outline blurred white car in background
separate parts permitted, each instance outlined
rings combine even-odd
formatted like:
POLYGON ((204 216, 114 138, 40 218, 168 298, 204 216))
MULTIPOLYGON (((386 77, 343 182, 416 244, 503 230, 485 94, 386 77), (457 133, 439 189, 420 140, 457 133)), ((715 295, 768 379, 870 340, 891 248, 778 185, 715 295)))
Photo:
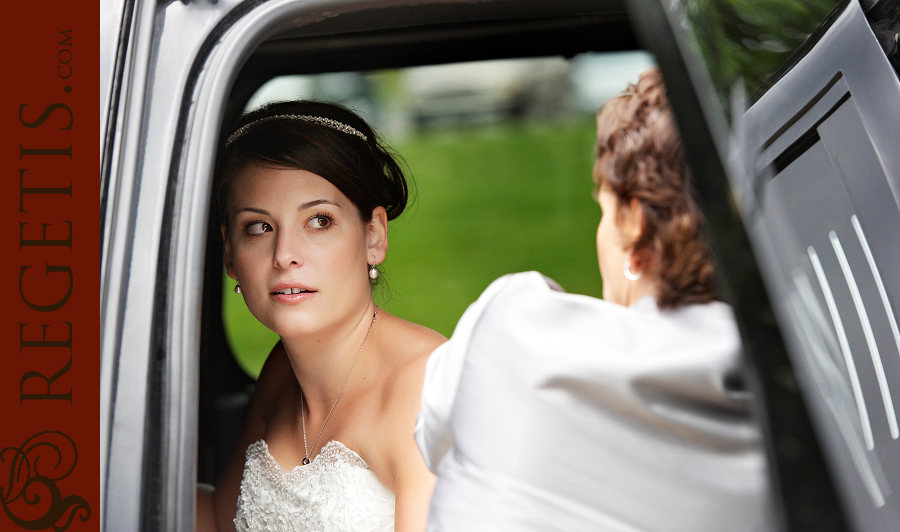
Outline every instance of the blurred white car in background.
POLYGON ((417 67, 408 70, 404 79, 404 91, 408 111, 416 124, 423 126, 435 123, 470 122, 485 122, 511 117, 538 116, 551 116, 563 113, 569 109, 572 91, 569 78, 569 63, 560 57, 525 59, 479 61, 417 67))

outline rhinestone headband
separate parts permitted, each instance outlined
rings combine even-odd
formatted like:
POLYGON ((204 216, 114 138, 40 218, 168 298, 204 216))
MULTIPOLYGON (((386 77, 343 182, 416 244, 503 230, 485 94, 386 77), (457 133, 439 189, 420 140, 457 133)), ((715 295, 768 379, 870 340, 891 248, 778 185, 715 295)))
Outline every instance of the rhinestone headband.
POLYGON ((299 120, 316 123, 333 129, 339 131, 356 136, 367 142, 367 137, 357 129, 336 120, 317 116, 305 115, 281 114, 264 117, 246 124, 237 129, 226 141, 225 146, 226 148, 243 135, 253 126, 262 122, 275 119, 284 119, 299 120))

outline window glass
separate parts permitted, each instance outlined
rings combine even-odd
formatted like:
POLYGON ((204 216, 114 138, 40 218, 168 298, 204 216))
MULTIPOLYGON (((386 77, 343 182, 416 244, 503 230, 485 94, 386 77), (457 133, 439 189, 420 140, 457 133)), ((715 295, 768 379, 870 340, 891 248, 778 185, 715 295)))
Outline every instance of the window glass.
POLYGON ((687 24, 694 33, 701 56, 706 63, 724 110, 730 108, 726 99, 732 87, 742 79, 747 95, 753 95, 803 43, 839 2, 834 0, 677 0, 682 5, 687 24))
MULTIPOLYGON (((545 58, 464 63, 368 73, 343 73, 275 78, 261 88, 248 104, 251 109, 268 101, 308 97, 342 103, 361 113, 404 159, 416 184, 417 199, 389 228, 390 247, 375 294, 376 303, 397 316, 430 327, 449 337, 461 314, 495 278, 510 272, 537 270, 559 282, 567 291, 600 297, 601 289, 594 238, 601 211, 592 198, 592 151, 595 113, 607 99, 618 94, 654 61, 644 51, 581 55, 569 60, 545 58)), ((249 374, 256 376, 277 337, 256 321, 233 291, 234 282, 226 277, 223 287, 225 329, 236 357, 249 374)))

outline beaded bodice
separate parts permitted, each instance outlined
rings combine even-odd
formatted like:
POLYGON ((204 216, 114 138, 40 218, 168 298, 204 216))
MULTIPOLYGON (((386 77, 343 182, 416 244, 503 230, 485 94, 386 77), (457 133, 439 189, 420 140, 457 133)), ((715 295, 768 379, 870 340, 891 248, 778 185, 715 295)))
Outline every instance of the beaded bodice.
POLYGON ((339 442, 333 440, 327 443, 309 465, 297 466, 285 474, 271 455, 264 439, 248 446, 235 521, 237 531, 332 532, 344 531, 365 532, 393 531, 394 525, 394 495, 379 480, 359 455, 339 442))

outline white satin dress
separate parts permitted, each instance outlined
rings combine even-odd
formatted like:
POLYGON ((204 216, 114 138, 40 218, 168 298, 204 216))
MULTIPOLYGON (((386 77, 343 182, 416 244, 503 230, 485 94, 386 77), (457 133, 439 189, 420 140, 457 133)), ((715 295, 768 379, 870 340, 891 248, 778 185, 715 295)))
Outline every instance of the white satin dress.
POLYGON ((264 440, 260 440, 248 447, 234 522, 237 531, 306 532, 385 532, 394 530, 395 498, 393 493, 382 484, 358 454, 337 441, 329 441, 309 464, 298 466, 285 473, 271 455, 264 440))
POLYGON ((773 530, 767 471, 757 429, 749 416, 746 393, 739 389, 739 336, 730 307, 720 302, 661 312, 651 296, 626 307, 584 296, 564 293, 536 271, 500 277, 463 315, 451 339, 429 357, 415 437, 429 467, 439 476, 429 512, 429 531, 472 531, 738 532, 773 530))

